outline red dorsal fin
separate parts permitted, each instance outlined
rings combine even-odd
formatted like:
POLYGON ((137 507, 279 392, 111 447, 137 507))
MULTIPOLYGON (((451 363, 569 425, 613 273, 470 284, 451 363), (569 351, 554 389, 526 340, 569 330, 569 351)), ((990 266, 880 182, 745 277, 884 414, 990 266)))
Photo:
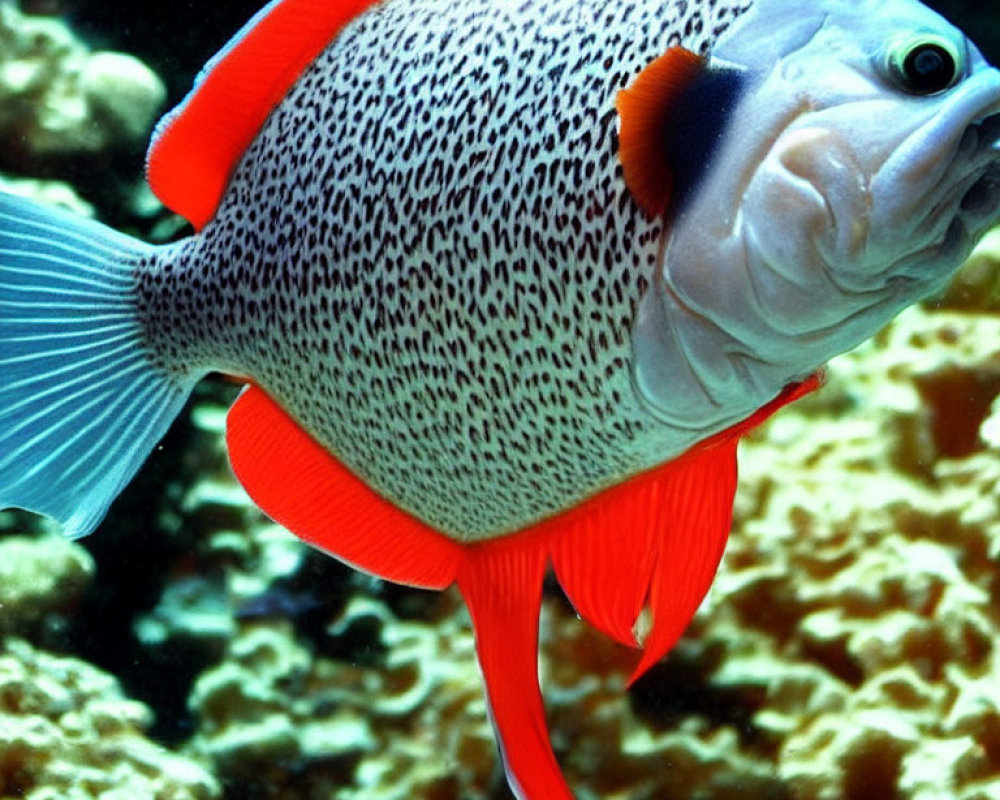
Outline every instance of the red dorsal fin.
POLYGON ((549 561, 580 614, 615 639, 634 646, 633 627, 644 604, 653 615, 645 652, 633 679, 666 653, 690 621, 713 578, 727 537, 736 481, 736 446, 740 436, 784 405, 819 386, 818 375, 789 389, 746 421, 712 437, 677 459, 619 484, 527 530, 483 543, 460 545, 389 503, 336 461, 259 388, 248 387, 229 412, 227 438, 235 473, 262 510, 305 540, 355 566, 392 581, 439 589, 456 581, 470 610, 493 723, 497 729, 508 777, 518 796, 530 800, 572 800, 549 743, 537 673, 538 621, 544 572, 549 561))
POLYGON ((147 159, 147 178, 155 194, 167 207, 188 219, 199 230, 212 218, 234 167, 269 115, 300 75, 345 24, 373 4, 374 0, 275 0, 266 6, 206 65, 187 98, 158 124, 147 159))
POLYGON ((673 47, 643 70, 630 86, 618 93, 616 104, 620 119, 619 140, 619 154, 626 184, 639 206, 651 217, 661 216, 667 209, 673 192, 673 178, 665 146, 668 126, 680 124, 671 115, 673 105, 704 67, 704 58, 681 47, 673 47))

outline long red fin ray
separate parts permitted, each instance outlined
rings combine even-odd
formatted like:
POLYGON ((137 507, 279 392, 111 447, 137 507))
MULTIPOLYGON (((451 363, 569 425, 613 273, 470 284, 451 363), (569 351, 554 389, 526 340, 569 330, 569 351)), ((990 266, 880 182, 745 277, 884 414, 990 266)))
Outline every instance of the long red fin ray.
POLYGON ((550 744, 538 682, 538 624, 543 580, 548 558, 546 537, 532 536, 529 541, 517 536, 514 542, 501 540, 471 547, 458 579, 458 584, 469 609, 475 632, 478 657, 484 680, 491 718, 497 732, 509 781, 516 794, 523 799, 572 800, 572 796, 562 776, 550 744))
POLYGON ((189 220, 199 230, 214 214, 235 165, 272 111, 303 71, 348 22, 373 4, 374 0, 277 0, 261 11, 213 61, 183 103, 160 122, 147 158, 147 177, 153 191, 165 205, 189 220))

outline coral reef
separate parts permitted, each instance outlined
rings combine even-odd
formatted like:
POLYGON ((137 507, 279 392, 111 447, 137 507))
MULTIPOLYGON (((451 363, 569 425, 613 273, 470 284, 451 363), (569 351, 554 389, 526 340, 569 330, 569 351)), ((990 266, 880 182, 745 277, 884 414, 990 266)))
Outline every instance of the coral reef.
POLYGON ((9 0, 0 3, 0 141, 4 143, 5 164, 23 169, 55 155, 102 152, 110 147, 144 143, 156 115, 166 98, 162 81, 137 59, 120 53, 91 51, 60 20, 21 14, 9 0))
POLYGON ((141 177, 143 156, 152 126, 166 101, 166 89, 162 80, 137 57, 92 47, 62 19, 22 13, 11 0, 0 0, 0 169, 9 174, 0 179, 0 189, 53 202, 90 217, 97 212, 111 224, 161 242, 176 234, 183 223, 164 211, 141 177))
POLYGON ((88 217, 94 217, 93 206, 81 198, 77 192, 68 184, 63 182, 32 179, 28 178, 10 178, 0 174, 0 191, 26 197, 62 207, 81 216, 88 217))
MULTIPOLYGON (((930 309, 910 309, 874 340, 831 364, 826 389, 778 418, 746 444, 734 535, 714 592, 718 602, 699 622, 696 634, 724 651, 709 681, 760 698, 751 722, 777 741, 776 771, 795 800, 882 797, 979 799, 1000 794, 1000 699, 994 687, 1000 669, 997 554, 1000 547, 1000 448, 995 434, 1000 420, 1000 318, 957 312, 948 306, 950 296, 968 309, 970 293, 954 289, 930 309)), ((979 251, 957 286, 980 285, 984 262, 993 266, 989 283, 996 286, 1000 257, 995 236, 979 251)))
POLYGON ((400 622, 383 602, 355 597, 332 626, 332 633, 366 618, 379 626, 379 641, 387 647, 384 662, 374 669, 330 658, 317 658, 293 637, 289 625, 246 626, 231 644, 224 662, 200 676, 189 699, 200 723, 188 750, 211 759, 228 782, 256 783, 266 776, 264 797, 325 796, 353 800, 401 800, 424 797, 484 796, 494 765, 494 747, 474 664, 472 638, 459 615, 451 614, 435 625, 400 622))
POLYGON ((0 540, 0 635, 25 635, 51 620, 51 615, 61 612, 68 613, 71 605, 89 584, 93 576, 93 560, 84 548, 54 536, 32 537, 11 535, 0 540))
POLYGON ((0 649, 0 797, 33 800, 131 800, 138 797, 153 800, 211 800, 220 796, 219 783, 202 766, 187 758, 169 752, 142 735, 151 720, 149 708, 123 697, 115 679, 76 659, 60 658, 35 649, 21 639, 6 639, 0 649))

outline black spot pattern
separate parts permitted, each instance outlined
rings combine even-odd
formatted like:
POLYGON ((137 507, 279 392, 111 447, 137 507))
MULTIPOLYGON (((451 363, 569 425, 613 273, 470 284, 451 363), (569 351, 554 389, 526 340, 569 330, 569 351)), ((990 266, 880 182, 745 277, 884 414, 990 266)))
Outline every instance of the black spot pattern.
POLYGON ((166 251, 140 274, 141 306, 154 346, 168 369, 217 368, 252 377, 315 437, 380 493, 458 540, 484 539, 519 529, 683 450, 692 437, 660 426, 643 411, 631 387, 631 327, 639 299, 653 274, 663 226, 646 220, 628 195, 617 158, 615 96, 641 69, 675 43, 703 53, 752 0, 597 2, 527 0, 519 5, 498 0, 390 0, 351 23, 304 74, 268 121, 239 164, 215 218, 202 233, 166 251))

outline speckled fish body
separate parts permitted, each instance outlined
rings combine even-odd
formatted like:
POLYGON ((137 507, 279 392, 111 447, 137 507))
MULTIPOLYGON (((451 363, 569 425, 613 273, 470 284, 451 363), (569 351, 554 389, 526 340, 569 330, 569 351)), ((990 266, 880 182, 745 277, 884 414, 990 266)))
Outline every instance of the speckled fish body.
POLYGON ((177 364, 249 375, 348 466, 393 501, 457 539, 478 539, 516 530, 676 454, 713 430, 678 430, 654 420, 631 388, 631 328, 640 296, 653 277, 664 224, 639 210, 621 179, 616 147, 615 95, 649 62, 675 44, 703 53, 750 3, 580 3, 576 1, 439 2, 387 2, 355 21, 314 62, 275 111, 238 166, 216 215, 198 237, 158 257, 172 266, 141 269, 141 316, 167 371, 177 364))

